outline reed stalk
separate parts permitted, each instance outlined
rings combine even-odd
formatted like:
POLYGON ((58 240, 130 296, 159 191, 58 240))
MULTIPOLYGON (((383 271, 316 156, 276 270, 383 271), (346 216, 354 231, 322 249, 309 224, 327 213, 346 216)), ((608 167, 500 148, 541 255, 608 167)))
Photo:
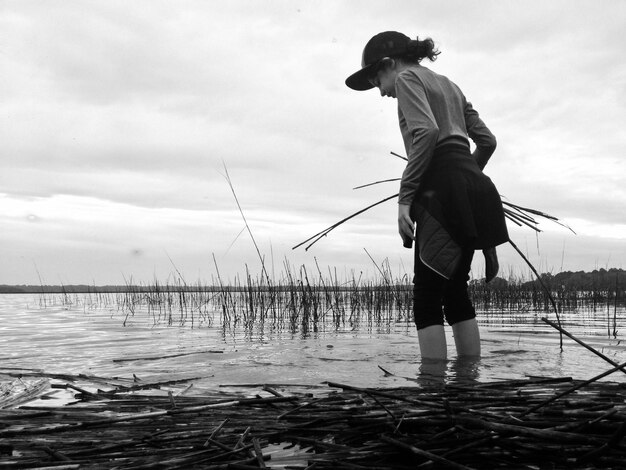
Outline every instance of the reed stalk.
POLYGON ((225 178, 230 188, 235 200, 237 206, 244 222, 246 230, 247 230, 251 238, 256 251, 261 263, 262 270, 267 280, 268 285, 272 285, 270 279, 265 267, 264 259, 261 253, 244 214, 238 199, 231 180, 225 162, 224 164, 225 178))
MULTIPOLYGON (((545 323, 551 326, 556 329, 561 333, 565 335, 596 355, 600 357, 607 362, 615 367, 620 367, 618 363, 609 358, 605 355, 576 337, 567 331, 559 325, 555 324, 547 319, 545 318, 540 319, 545 323)), ((626 374, 626 369, 622 367, 619 369, 626 374)))

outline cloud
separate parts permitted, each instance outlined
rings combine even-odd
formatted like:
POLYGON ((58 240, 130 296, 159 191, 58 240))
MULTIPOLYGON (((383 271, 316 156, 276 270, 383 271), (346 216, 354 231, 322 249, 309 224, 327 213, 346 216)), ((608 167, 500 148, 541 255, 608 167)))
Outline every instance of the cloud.
MULTIPOLYGON (((15 205, 22 212, 8 221, 10 250, 52 259, 50 266, 68 256, 70 267, 82 263, 64 248, 75 245, 82 259, 102 260, 112 279, 118 271, 115 261, 148 275, 164 260, 156 253, 166 249, 185 259, 184 266, 196 266, 192 248, 215 253, 234 267, 257 256, 243 235, 230 247, 243 225, 223 174, 225 162, 241 205, 263 244, 303 261, 311 261, 311 253, 291 252, 290 246, 364 206, 397 192, 397 182, 355 191, 351 187, 401 175, 403 164, 388 151, 403 153, 395 101, 382 99, 375 91, 359 93, 346 89, 343 79, 359 67, 362 46, 375 32, 393 28, 414 36, 432 36, 443 52, 435 64, 425 64, 457 82, 498 137, 499 146, 486 171, 511 202, 540 209, 589 228, 624 224, 621 208, 626 200, 621 180, 625 114, 626 48, 621 39, 626 5, 617 1, 599 8, 591 1, 521 2, 413 2, 365 2, 235 1, 224 3, 195 1, 177 2, 28 1, 3 3, 0 7, 0 28, 5 33, 0 62, 0 138, 3 142, 0 175, 5 210, 15 205), (211 249, 206 248, 199 233, 211 238, 211 249), (28 213, 38 218, 38 223, 28 223, 28 213)), ((372 267, 361 248, 375 246, 381 259, 388 256, 411 265, 410 254, 397 249, 394 202, 390 202, 339 228, 314 251, 334 264, 372 267)), ((595 256, 590 240, 578 255, 582 263, 595 256)))

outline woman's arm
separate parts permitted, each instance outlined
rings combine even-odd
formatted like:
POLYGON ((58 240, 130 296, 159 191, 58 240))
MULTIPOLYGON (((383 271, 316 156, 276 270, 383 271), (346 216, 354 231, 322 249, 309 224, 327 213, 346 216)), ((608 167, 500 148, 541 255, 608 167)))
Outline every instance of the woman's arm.
POLYGON ((491 148, 479 147, 477 146, 472 154, 478 165, 481 170, 484 169, 488 161, 494 152, 495 150, 495 146, 491 148))
POLYGON ((396 82, 396 95, 400 118, 400 125, 407 151, 408 160, 401 179, 398 210, 398 228, 404 247, 411 248, 414 238, 414 224, 410 214, 411 205, 423 176, 430 164, 439 133, 439 129, 429 104, 423 84, 414 74, 410 73, 398 74, 396 82))
POLYGON ((478 112, 474 110, 471 104, 466 101, 464 110, 466 127, 469 136, 476 145, 473 155, 481 170, 483 170, 496 148, 497 144, 495 137, 480 118, 478 112))
POLYGON ((400 187, 399 203, 410 206, 419 186, 420 182, 430 163, 439 133, 439 129, 429 104, 423 84, 413 73, 405 72, 398 75, 396 82, 396 95, 398 102, 399 113, 402 117, 401 122, 401 128, 407 149, 408 161, 402 176, 400 187))

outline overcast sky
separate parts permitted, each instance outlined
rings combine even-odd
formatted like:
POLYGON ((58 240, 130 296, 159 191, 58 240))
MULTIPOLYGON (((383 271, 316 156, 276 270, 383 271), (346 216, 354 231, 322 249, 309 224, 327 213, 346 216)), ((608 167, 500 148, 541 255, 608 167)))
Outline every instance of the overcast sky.
MULTIPOLYGON (((345 78, 359 67, 362 47, 374 33, 395 29, 413 37, 432 37, 442 52, 436 63, 423 63, 457 83, 498 139, 498 148, 486 169, 502 195, 514 203, 553 213, 574 229, 577 235, 551 223, 542 223, 543 233, 511 227, 511 236, 541 271, 626 267, 626 190, 624 186, 626 137, 626 2, 622 1, 323 1, 110 1, 0 0, 0 284, 39 283, 38 272, 45 283, 123 283, 124 277, 143 282, 166 279, 177 268, 189 282, 210 281, 216 274, 213 255, 224 279, 245 273, 260 274, 260 262, 223 173, 226 165, 244 213, 268 267, 278 276, 284 265, 337 268, 339 274, 373 275, 376 269, 365 250, 380 264, 387 258, 394 275, 412 271, 412 252, 403 248, 396 228, 396 202, 392 200, 340 227, 308 251, 291 247, 358 209, 397 192, 398 182, 353 191, 354 186, 402 175, 403 162, 389 152, 404 153, 394 100, 372 92, 354 92, 344 85, 345 78)), ((530 275, 517 254, 507 245, 499 249, 503 274, 530 275)), ((482 257, 477 256, 472 270, 477 278, 483 271, 482 257)))

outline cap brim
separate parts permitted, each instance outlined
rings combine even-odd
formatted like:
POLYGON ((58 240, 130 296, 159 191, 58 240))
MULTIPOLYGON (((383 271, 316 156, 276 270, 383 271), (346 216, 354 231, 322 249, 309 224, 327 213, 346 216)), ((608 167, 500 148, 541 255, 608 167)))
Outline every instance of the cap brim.
POLYGON ((373 65, 370 65, 363 68, 351 75, 345 80, 345 84, 350 88, 354 90, 361 91, 369 90, 375 87, 369 80, 369 76, 370 76, 373 65))

